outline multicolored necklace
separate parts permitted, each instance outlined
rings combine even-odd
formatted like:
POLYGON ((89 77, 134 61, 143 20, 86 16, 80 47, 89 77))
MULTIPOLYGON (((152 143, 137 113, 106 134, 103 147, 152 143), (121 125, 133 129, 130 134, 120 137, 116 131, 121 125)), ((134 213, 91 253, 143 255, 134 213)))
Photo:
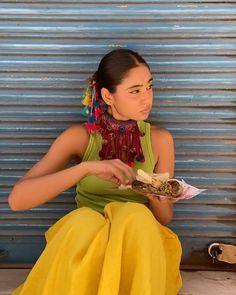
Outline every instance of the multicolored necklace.
POLYGON ((106 112, 99 116, 96 124, 97 126, 96 131, 100 133, 102 137, 102 147, 99 153, 99 155, 102 160, 107 159, 117 159, 117 158, 121 160, 130 166, 133 166, 135 161, 145 162, 144 155, 142 149, 140 137, 145 135, 139 130, 137 122, 133 120, 123 121, 114 119, 108 112, 106 112))

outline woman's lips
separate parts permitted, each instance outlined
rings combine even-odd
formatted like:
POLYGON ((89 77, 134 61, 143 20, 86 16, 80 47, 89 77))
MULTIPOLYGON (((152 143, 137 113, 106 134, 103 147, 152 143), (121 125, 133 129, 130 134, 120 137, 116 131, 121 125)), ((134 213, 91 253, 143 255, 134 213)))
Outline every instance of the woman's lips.
POLYGON ((150 105, 149 107, 146 108, 141 111, 141 113, 150 113, 151 109, 150 105))

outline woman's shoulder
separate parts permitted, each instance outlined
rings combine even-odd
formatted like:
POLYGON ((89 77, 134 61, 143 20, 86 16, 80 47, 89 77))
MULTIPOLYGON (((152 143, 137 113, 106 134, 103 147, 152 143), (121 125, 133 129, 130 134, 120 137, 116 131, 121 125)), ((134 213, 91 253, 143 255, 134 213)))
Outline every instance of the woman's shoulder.
POLYGON ((73 134, 77 134, 80 133, 80 134, 85 136, 89 136, 89 133, 85 123, 76 123, 72 125, 65 129, 63 133, 73 134))
POLYGON ((57 139, 57 141, 62 142, 66 145, 73 155, 76 157, 82 158, 85 151, 87 147, 89 140, 89 133, 85 124, 81 123, 82 124, 77 123, 72 125, 67 128, 61 133, 57 139))
POLYGON ((154 125, 151 125, 151 143, 154 154, 155 161, 156 160, 159 158, 160 154, 163 154, 163 151, 170 151, 174 149, 174 144, 173 137, 171 133, 171 132, 164 128, 159 127, 154 125))
POLYGON ((71 139, 78 140, 84 139, 88 139, 89 137, 89 133, 85 124, 83 123, 78 123, 70 126, 63 131, 60 136, 65 137, 71 137, 71 139))
POLYGON ((154 159, 156 164, 155 171, 161 172, 165 172, 168 171, 172 176, 174 173, 174 143, 173 138, 171 132, 164 128, 161 128, 157 126, 152 126, 151 129, 151 141, 153 152, 154 159))
POLYGON ((159 138, 159 140, 166 139, 173 139, 173 137, 170 131, 164 128, 160 127, 156 125, 151 124, 150 127, 152 137, 153 136, 159 138))

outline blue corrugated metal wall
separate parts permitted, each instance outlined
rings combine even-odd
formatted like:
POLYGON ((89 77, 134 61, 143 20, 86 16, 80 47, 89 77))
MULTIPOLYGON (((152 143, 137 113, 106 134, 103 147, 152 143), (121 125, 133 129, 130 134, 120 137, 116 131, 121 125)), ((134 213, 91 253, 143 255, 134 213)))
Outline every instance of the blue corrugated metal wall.
POLYGON ((94 2, 87 0, 82 1, 70 0, 29 0, 19 1, 1 1, 0 8, 0 200, 0 249, 8 249, 8 254, 0 263, 31 263, 36 259, 44 245, 43 235, 45 230, 61 216, 74 208, 74 189, 69 190, 47 205, 24 212, 12 213, 7 204, 7 197, 14 183, 45 153, 56 136, 72 123, 83 120, 79 114, 81 107, 80 100, 84 91, 85 81, 95 69, 100 58, 113 48, 126 47, 136 50, 144 56, 151 66, 155 81, 155 104, 151 117, 152 121, 170 130, 174 136, 176 147, 176 176, 196 186, 209 189, 194 199, 177 203, 175 207, 175 217, 172 226, 178 233, 183 243, 183 264, 198 268, 202 265, 209 266, 211 262, 207 255, 207 246, 212 241, 218 240, 236 244, 236 195, 235 191, 236 145, 235 111, 236 91, 236 5, 234 0, 229 1, 209 0, 116 1, 106 0, 94 2))

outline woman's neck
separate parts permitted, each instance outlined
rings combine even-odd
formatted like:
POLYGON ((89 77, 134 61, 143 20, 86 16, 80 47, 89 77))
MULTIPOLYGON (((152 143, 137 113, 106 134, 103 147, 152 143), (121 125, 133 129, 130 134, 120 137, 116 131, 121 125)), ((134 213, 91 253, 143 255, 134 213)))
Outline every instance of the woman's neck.
POLYGON ((132 119, 125 117, 124 117, 118 112, 114 105, 111 107, 112 106, 108 106, 107 111, 107 112, 110 116, 116 120, 121 121, 127 121, 132 119))

